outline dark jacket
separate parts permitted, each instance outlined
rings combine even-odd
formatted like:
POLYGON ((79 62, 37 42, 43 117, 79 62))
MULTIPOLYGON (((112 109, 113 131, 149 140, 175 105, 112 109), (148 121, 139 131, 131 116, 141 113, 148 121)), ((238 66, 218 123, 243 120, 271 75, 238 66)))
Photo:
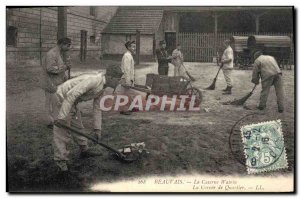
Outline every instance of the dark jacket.
POLYGON ((171 62, 171 59, 168 59, 169 56, 167 50, 165 49, 160 49, 162 48, 156 50, 156 55, 158 62, 158 66, 161 67, 168 67, 168 63, 171 62))

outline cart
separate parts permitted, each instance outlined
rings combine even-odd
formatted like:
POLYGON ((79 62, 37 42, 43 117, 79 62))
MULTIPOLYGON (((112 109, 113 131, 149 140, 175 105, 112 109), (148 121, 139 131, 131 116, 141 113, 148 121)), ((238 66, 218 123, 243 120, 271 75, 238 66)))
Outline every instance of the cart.
POLYGON ((186 95, 190 96, 190 99, 194 94, 195 100, 195 106, 199 106, 202 102, 203 96, 202 92, 197 88, 193 87, 193 86, 190 80, 185 77, 181 76, 172 76, 174 77, 165 76, 151 73, 146 75, 146 84, 144 85, 139 85, 135 84, 134 86, 126 86, 126 87, 147 93, 147 95, 146 100, 150 94, 155 95, 161 97, 166 95, 169 97, 171 97, 175 95, 179 96, 180 95, 186 95))

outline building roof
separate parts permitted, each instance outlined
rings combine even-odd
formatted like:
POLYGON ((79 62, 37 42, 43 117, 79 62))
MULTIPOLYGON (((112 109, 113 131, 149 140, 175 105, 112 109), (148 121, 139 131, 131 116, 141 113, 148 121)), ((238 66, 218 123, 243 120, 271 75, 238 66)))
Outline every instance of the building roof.
POLYGON ((291 6, 164 6, 166 7, 161 7, 166 11, 185 12, 201 12, 210 11, 214 12, 219 11, 225 11, 223 12, 230 11, 253 11, 260 12, 258 11, 277 10, 291 10, 294 8, 291 6))
POLYGON ((102 33, 123 34, 135 34, 137 29, 138 30, 143 34, 154 34, 158 29, 163 17, 163 8, 161 7, 153 7, 149 8, 145 7, 120 7, 115 15, 103 31, 102 33))

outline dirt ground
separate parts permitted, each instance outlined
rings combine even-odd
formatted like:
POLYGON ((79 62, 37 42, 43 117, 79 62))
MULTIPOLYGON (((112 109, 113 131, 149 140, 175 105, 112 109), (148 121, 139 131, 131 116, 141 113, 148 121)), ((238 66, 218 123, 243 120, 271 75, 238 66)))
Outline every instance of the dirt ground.
MULTIPOLYGON (((253 86, 250 81, 251 77, 251 70, 233 70, 234 86, 232 96, 223 96, 221 91, 225 86, 225 81, 221 72, 216 85, 216 90, 212 91, 202 90, 212 82, 218 68, 214 63, 186 63, 188 70, 196 79, 192 86, 201 89, 204 96, 200 112, 137 112, 130 116, 121 115, 115 112, 103 112, 103 136, 102 141, 115 148, 119 148, 127 144, 137 142, 145 142, 147 150, 151 152, 138 161, 130 164, 124 164, 114 160, 104 148, 98 147, 104 153, 99 157, 80 159, 78 148, 75 143, 70 144, 71 154, 70 169, 71 175, 66 176, 58 173, 53 161, 52 140, 52 131, 46 127, 44 100, 44 93, 39 87, 40 68, 21 68, 15 69, 7 68, 7 174, 9 191, 88 191, 91 184, 98 182, 112 182, 120 179, 144 176, 176 175, 180 174, 201 173, 217 175, 247 175, 246 167, 236 161, 229 148, 229 137, 232 126, 242 117, 251 113, 259 113, 258 110, 248 110, 243 107, 225 106, 220 103, 242 97, 250 91, 253 86)), ((264 173, 266 175, 290 174, 294 172, 294 84, 294 70, 283 70, 283 78, 284 82, 286 111, 282 114, 277 113, 276 95, 273 87, 269 96, 267 109, 263 113, 261 121, 268 120, 281 119, 283 124, 283 131, 289 166, 289 169, 264 173)), ((113 61, 95 65, 91 63, 82 65, 76 64, 72 70, 72 75, 100 70, 113 63, 113 61)), ((145 84, 145 74, 156 71, 156 63, 143 63, 137 68, 138 83, 145 84)), ((92 105, 90 101, 80 104, 83 114, 83 122, 89 132, 92 125, 92 105)), ((246 106, 252 108, 258 103, 261 87, 259 86, 255 91, 252 97, 247 101, 246 106)), ((249 124, 254 121, 248 120, 249 124)))

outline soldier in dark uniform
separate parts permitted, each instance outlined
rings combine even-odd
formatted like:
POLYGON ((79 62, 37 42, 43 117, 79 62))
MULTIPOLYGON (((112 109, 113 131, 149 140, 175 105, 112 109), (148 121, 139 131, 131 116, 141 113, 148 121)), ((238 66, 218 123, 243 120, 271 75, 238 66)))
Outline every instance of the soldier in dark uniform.
POLYGON ((169 56, 167 51, 166 48, 166 42, 163 40, 159 43, 161 48, 156 50, 156 54, 158 62, 158 71, 159 75, 168 75, 168 71, 169 67, 168 63, 171 62, 172 58, 172 56, 169 56))

